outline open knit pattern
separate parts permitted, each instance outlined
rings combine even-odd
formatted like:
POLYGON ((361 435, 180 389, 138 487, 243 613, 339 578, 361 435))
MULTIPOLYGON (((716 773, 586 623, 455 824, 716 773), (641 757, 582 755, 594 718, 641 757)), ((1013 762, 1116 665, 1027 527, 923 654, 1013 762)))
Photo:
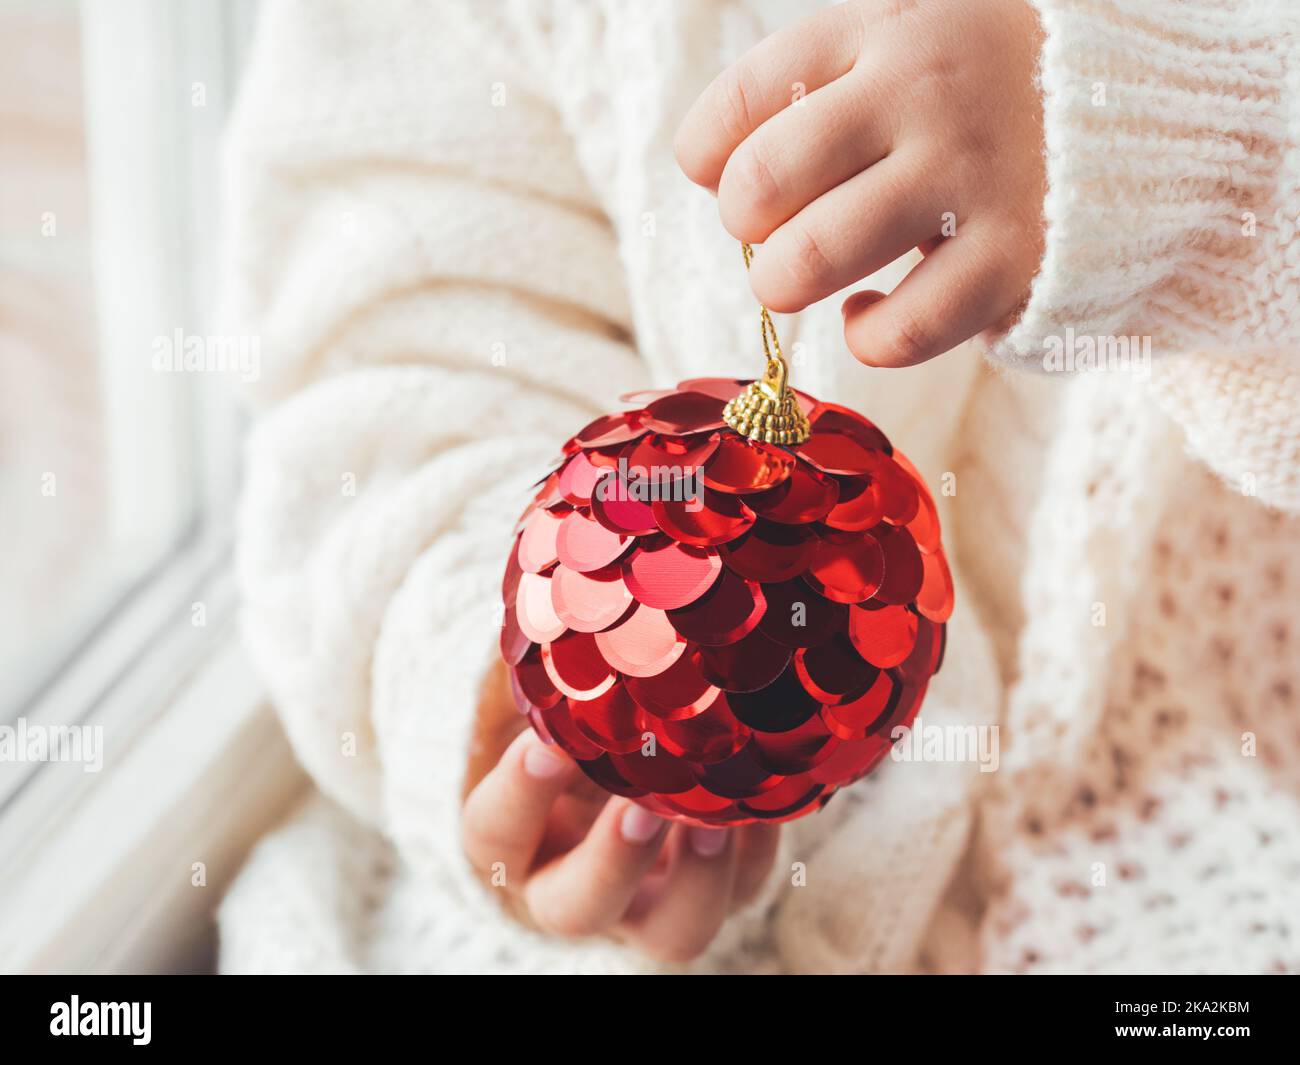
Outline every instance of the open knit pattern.
MULTIPOLYGON (((986 364, 967 348, 910 371, 868 371, 845 352, 837 300, 778 321, 798 387, 864 411, 907 451, 938 495, 959 591, 944 665, 921 712, 932 725, 1001 725, 1001 764, 888 762, 816 815, 788 825, 769 888, 692 967, 708 971, 1300 971, 1300 618, 1296 258, 1300 123, 1296 17, 1283 2, 1040 0, 1049 174, 1047 253, 1025 312, 986 364), (1068 326, 1079 336, 1151 335, 1152 373, 1022 374, 1068 326)), ((712 75, 767 33, 807 12, 805 3, 353 3, 268 4, 229 142, 231 330, 262 336, 261 414, 248 448, 239 558, 247 640, 298 754, 321 791, 256 849, 221 907, 222 967, 228 971, 634 971, 654 967, 613 943, 546 940, 511 923, 465 865, 456 825, 477 691, 495 658, 500 570, 525 490, 566 437, 629 390, 700 375, 752 375, 762 367, 754 302, 710 197, 678 173, 669 146, 678 119, 712 75)), ((888 289, 907 263, 871 281, 888 289)))

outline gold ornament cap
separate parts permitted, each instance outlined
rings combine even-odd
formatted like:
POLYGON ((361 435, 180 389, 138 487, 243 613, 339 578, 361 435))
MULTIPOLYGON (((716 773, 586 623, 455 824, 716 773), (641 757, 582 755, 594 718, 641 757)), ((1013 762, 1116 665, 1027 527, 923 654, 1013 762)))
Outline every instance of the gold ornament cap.
POLYGON ((794 445, 806 442, 810 435, 809 423, 793 392, 787 385, 787 370, 783 357, 770 358, 763 378, 750 383, 744 391, 729 401, 724 409, 723 417, 728 426, 741 435, 757 441, 782 445, 794 445))
MULTIPOLYGON (((788 370, 770 313, 765 306, 760 306, 760 321, 763 345, 767 361, 763 377, 750 383, 740 394, 728 401, 723 413, 725 423, 742 436, 761 442, 782 445, 794 445, 806 442, 811 434, 809 422, 788 384, 788 370)), ((753 253, 749 243, 741 243, 745 264, 749 269, 753 253)))

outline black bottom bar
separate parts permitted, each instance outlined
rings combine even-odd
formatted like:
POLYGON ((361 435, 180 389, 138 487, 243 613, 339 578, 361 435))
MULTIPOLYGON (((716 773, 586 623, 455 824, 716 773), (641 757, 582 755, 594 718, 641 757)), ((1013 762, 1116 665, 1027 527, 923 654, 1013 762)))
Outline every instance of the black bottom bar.
POLYGON ((591 1053, 588 1030, 602 1026, 613 1034, 637 1034, 639 1047, 682 1053, 691 1029, 728 1017, 717 1038, 742 1046, 759 1032, 742 1032, 753 1023, 772 1051, 782 1044, 805 1051, 835 1034, 836 1042, 863 1033, 862 1052, 871 1053, 877 1035, 927 1052, 940 1048, 1061 1052, 1101 1047, 1180 1051, 1199 1044, 1220 1052, 1294 1047, 1296 1014, 1294 983, 1268 977, 873 978, 832 985, 825 981, 779 979, 705 990, 699 983, 639 988, 614 979, 509 990, 459 980, 453 986, 415 979, 274 977, 213 979, 173 977, 13 977, 0 990, 4 1056, 14 1062, 11 1051, 52 1051, 68 1045, 92 1053, 111 1044, 136 1052, 320 1047, 336 1055, 354 1048, 465 1046, 498 1055, 507 1033, 565 1055, 562 1040, 572 1033, 574 1054, 591 1053), (723 1003, 750 1000, 740 1011, 723 1003))

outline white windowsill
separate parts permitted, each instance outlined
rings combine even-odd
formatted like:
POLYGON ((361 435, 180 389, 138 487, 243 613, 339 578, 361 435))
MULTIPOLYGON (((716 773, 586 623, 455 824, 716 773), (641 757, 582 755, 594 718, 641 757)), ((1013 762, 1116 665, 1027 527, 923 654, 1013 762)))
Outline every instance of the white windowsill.
POLYGON ((0 820, 0 851, 8 859, 0 877, 0 971, 30 973, 203 971, 213 967, 215 938, 212 914, 251 845, 283 815, 307 783, 229 624, 211 635, 207 657, 160 714, 149 719, 122 754, 106 759, 102 773, 85 773, 80 766, 45 764, 0 820), (203 862, 206 886, 193 885, 195 862, 203 862))

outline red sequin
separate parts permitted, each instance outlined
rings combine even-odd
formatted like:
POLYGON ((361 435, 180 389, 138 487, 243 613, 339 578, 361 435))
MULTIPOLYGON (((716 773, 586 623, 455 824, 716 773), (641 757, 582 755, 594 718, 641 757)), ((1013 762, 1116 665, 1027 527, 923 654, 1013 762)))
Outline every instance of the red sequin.
POLYGON ((725 401, 701 392, 679 391, 648 403, 643 414, 643 423, 650 429, 656 432, 672 434, 682 434, 722 428, 724 423, 722 416, 725 401))
POLYGON ((755 522, 755 513, 738 497, 718 493, 706 488, 702 498, 657 500, 652 505, 653 512, 661 530, 678 542, 701 547, 718 545, 734 539, 749 529, 755 522))
POLYGON ((884 521, 896 525, 905 525, 916 516, 919 504, 919 496, 916 483, 908 473, 892 459, 878 452, 874 456, 870 473, 872 480, 871 489, 884 521))
POLYGON ((572 699, 585 700, 596 698, 614 686, 616 675, 604 661, 591 634, 578 632, 567 632, 556 640, 541 647, 541 658, 547 675, 558 690, 572 699))
POLYGON ((923 574, 922 584, 916 598, 916 607, 919 613, 934 622, 946 622, 951 614, 954 603, 954 592, 952 580, 946 561, 942 553, 922 554, 923 574))
POLYGON ((923 577, 922 557, 907 529, 882 525, 872 531, 880 546, 884 562, 884 575, 874 597, 884 603, 902 605, 914 600, 922 585, 923 577))
POLYGON ((628 442, 644 434, 647 430, 641 423, 641 419, 633 412, 605 415, 595 420, 574 436, 574 442, 584 449, 597 449, 628 442))
POLYGON ((916 615, 903 606, 888 605, 873 609, 866 609, 861 606, 850 607, 849 634, 852 643, 864 660, 881 669, 898 665, 906 659, 915 646, 918 624, 916 615))
POLYGON ((579 452, 569 459, 559 476, 559 489, 562 496, 566 501, 574 505, 589 505, 592 492, 596 483, 604 473, 603 468, 592 462, 586 453, 579 452))
POLYGON ((639 604, 624 620, 614 627, 595 634, 597 645, 606 661, 610 666, 626 676, 639 677, 652 677, 661 673, 675 662, 686 650, 686 640, 679 635, 663 611, 639 604))
POLYGON ((764 687, 751 691, 733 693, 730 697, 732 712, 749 727, 764 733, 784 733, 798 728, 818 713, 819 707, 817 700, 799 680, 796 670, 786 667, 764 687))
POLYGON ((591 516, 606 529, 619 534, 640 537, 656 532, 658 527, 650 504, 633 497, 617 474, 610 472, 593 489, 591 505, 591 516))
POLYGON ((825 473, 845 475, 859 475, 871 472, 875 452, 865 447, 852 437, 841 433, 827 432, 813 435, 806 443, 797 446, 797 454, 825 473))
POLYGON ((772 772, 791 776, 803 773, 829 756, 838 744, 818 714, 814 714, 796 728, 783 732, 751 732, 754 752, 761 764, 772 772))
POLYGON ((685 638, 700 645, 715 646, 734 644, 755 629, 767 605, 760 584, 743 579, 727 569, 708 592, 689 605, 668 611, 666 616, 677 631, 685 638))
POLYGON ((554 570, 551 581, 551 596, 556 615, 570 629, 584 633, 594 633, 611 626, 627 613, 634 601, 616 566, 592 573, 580 573, 560 565, 554 570))
POLYGON ((552 742, 576 759, 588 760, 601 758, 606 750, 601 743, 586 736, 572 718, 569 702, 562 697, 554 706, 546 710, 534 709, 530 714, 530 719, 543 738, 552 742))
POLYGON ((523 520, 533 513, 536 508, 550 509, 563 501, 559 486, 560 482, 560 475, 558 471, 550 474, 542 481, 540 487, 535 495, 532 503, 526 510, 521 519, 520 525, 516 532, 522 527, 523 520))
POLYGON ((665 610, 688 606, 709 591, 723 570, 721 557, 714 551, 681 544, 666 539, 657 543, 652 540, 643 543, 622 563, 625 582, 634 596, 645 605, 665 610))
POLYGON ((702 765, 722 761, 731 756, 748 742, 751 732, 731 711, 727 695, 714 688, 714 698, 703 711, 688 718, 674 720, 652 716, 650 725, 659 741, 670 754, 690 762, 702 765))
POLYGON ((864 448, 893 454, 893 449, 884 433, 866 418, 851 409, 830 402, 818 402, 810 416, 810 422, 815 434, 833 433, 849 436, 864 448))
POLYGON ((547 510, 537 510, 532 514, 518 540, 516 557, 518 564, 525 573, 541 573, 558 560, 557 541, 559 526, 566 515, 547 510))
POLYGON ((834 478, 803 464, 796 464, 785 481, 771 490, 747 498, 755 513, 773 522, 795 525, 806 525, 824 518, 836 504, 839 492, 839 484, 834 478))
POLYGON ((619 558, 632 544, 633 538, 629 535, 612 532, 580 511, 575 510, 566 515, 561 522, 557 533, 556 550, 560 562, 570 569, 585 573, 605 567, 619 558))
POLYGON ((696 777, 687 761, 669 757, 660 757, 657 750, 647 752, 640 750, 625 755, 611 754, 610 760, 621 776, 634 786, 664 797, 688 791, 696 787, 696 777))
POLYGON ((506 609, 505 614, 505 619, 500 635, 500 647, 503 659, 511 666, 517 665, 527 651, 533 646, 533 642, 529 636, 523 632, 518 623, 517 611, 506 609))
POLYGON ((743 577, 766 583, 787 581, 802 574, 807 568, 817 544, 817 538, 807 527, 776 524, 760 520, 747 534, 719 547, 720 554, 730 569, 743 577))
POLYGON ((783 482, 789 475, 794 463, 794 456, 780 448, 747 440, 734 435, 729 435, 719 441, 715 450, 704 466, 704 484, 720 492, 737 494, 767 490, 783 482))
POLYGON ((941 551, 940 526, 936 505, 919 472, 911 461, 900 452, 893 455, 894 460, 912 479, 916 486, 918 494, 918 507, 916 515, 908 523, 908 527, 920 551, 925 554, 932 554, 941 551))
POLYGON ((634 699, 652 714, 670 720, 680 720, 692 717, 702 712, 712 704, 720 689, 711 683, 701 671, 698 653, 685 653, 659 673, 642 678, 627 675, 625 682, 634 699))
POLYGON ((656 489, 703 475, 704 465, 719 448, 720 438, 719 433, 699 434, 689 437, 674 437, 655 433, 645 437, 632 446, 624 449, 622 455, 627 477, 648 482, 656 489))
POLYGON ((642 734, 647 728, 644 711, 634 702, 623 687, 614 685, 594 697, 580 700, 571 697, 568 706, 570 716, 579 731, 604 751, 623 755, 640 750, 643 741, 642 734))
POLYGON ((858 535, 840 532, 826 535, 819 543, 809 567, 808 578, 813 587, 830 599, 843 603, 856 603, 872 597, 880 586, 885 574, 885 558, 880 542, 870 535, 858 535))
POLYGON ((734 693, 750 693, 771 684, 789 661, 790 653, 759 631, 753 631, 736 642, 723 646, 700 647, 696 652, 701 673, 712 683, 723 690, 734 693))
POLYGON ((764 583, 763 589, 768 605, 760 625, 760 630, 782 646, 792 649, 820 644, 831 638, 835 633, 844 631, 847 615, 847 606, 827 599, 801 579, 776 583, 764 583))
POLYGON ((513 609, 521 631, 533 642, 544 643, 556 638, 564 632, 566 626, 555 611, 551 587, 551 578, 533 573, 526 573, 521 576, 513 609))
POLYGON ((828 728, 836 735, 845 740, 860 740, 881 727, 897 705, 903 691, 903 686, 890 671, 882 670, 876 677, 870 688, 855 699, 835 705, 827 705, 822 708, 822 717, 828 728))
POLYGON ((684 381, 679 384, 676 391, 697 392, 720 400, 724 403, 742 392, 750 382, 742 379, 718 378, 696 378, 684 381))
POLYGON ((514 676, 517 680, 521 691, 532 707, 545 711, 553 707, 564 697, 551 680, 543 662, 541 648, 533 647, 514 668, 514 676))
POLYGON ((865 692, 875 680, 879 670, 864 659, 845 635, 841 632, 824 644, 801 649, 795 653, 794 663, 797 674, 805 689, 822 705, 833 705, 854 700, 865 692))
POLYGON ((841 478, 838 502, 824 518, 826 524, 834 528, 847 531, 861 531, 872 527, 883 520, 882 499, 871 478, 861 477, 857 478, 841 478))

